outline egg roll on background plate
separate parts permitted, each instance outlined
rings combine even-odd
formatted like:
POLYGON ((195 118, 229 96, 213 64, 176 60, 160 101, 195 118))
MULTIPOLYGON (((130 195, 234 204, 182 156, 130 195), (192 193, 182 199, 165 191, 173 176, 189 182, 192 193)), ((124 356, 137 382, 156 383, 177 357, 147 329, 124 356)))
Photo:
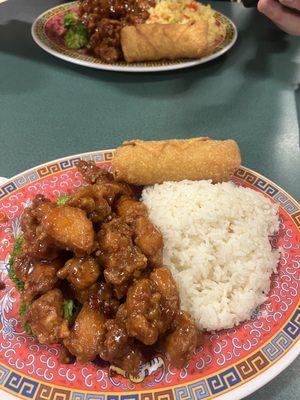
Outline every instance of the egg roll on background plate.
POLYGON ((138 185, 150 185, 167 181, 180 181, 185 179, 192 180, 206 180, 210 179, 214 182, 228 181, 233 173, 237 170, 241 162, 240 150, 237 144, 234 140, 214 140, 209 138, 201 137, 192 139, 153 141, 149 141, 135 140, 124 142, 122 146, 116 149, 112 163, 112 168, 114 176, 118 180, 138 185))
POLYGON ((184 24, 162 24, 158 23, 148 24, 141 24, 133 26, 127 26, 121 29, 121 44, 124 57, 127 62, 150 61, 165 59, 170 59, 170 60, 183 58, 194 59, 199 58, 205 53, 207 46, 207 39, 208 25, 206 21, 197 21, 199 22, 184 24))

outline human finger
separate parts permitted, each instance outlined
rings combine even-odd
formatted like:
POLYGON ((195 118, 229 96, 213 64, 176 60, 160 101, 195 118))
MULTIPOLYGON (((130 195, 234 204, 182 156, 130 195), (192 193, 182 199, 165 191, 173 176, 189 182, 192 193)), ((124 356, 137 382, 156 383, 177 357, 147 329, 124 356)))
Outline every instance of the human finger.
POLYGON ((300 35, 300 14, 289 9, 281 4, 276 0, 259 0, 257 7, 259 11, 265 15, 270 19, 283 30, 288 33, 292 35, 300 35))

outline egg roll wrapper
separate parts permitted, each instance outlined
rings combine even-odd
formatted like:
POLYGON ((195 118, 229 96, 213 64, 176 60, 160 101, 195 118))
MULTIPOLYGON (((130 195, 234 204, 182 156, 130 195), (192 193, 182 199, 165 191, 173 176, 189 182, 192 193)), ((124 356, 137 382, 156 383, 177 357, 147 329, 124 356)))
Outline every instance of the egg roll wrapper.
POLYGON ((150 185, 167 181, 180 181, 185 179, 192 180, 206 180, 210 179, 214 182, 219 182, 228 181, 233 173, 237 170, 241 162, 240 151, 237 143, 233 140, 215 140, 205 137, 181 140, 145 141, 139 140, 125 141, 122 146, 116 149, 112 163, 112 169, 116 180, 123 181, 137 185, 150 185))
POLYGON ((200 21, 193 24, 161 24, 157 23, 149 24, 141 24, 133 26, 127 26, 121 29, 121 44, 124 57, 127 62, 150 61, 165 59, 182 59, 180 58, 195 59, 199 58, 206 52, 208 26, 206 21, 200 21))

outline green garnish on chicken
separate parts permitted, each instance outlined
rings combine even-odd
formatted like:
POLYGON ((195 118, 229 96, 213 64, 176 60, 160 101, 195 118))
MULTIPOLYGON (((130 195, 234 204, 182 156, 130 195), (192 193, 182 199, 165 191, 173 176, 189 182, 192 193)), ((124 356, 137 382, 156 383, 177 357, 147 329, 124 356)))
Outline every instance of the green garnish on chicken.
POLYGON ((77 50, 87 46, 89 38, 88 31, 86 26, 80 22, 77 14, 73 12, 68 12, 64 15, 63 22, 65 29, 66 27, 65 44, 66 46, 71 49, 77 50))
POLYGON ((62 205, 67 204, 65 203, 69 200, 70 196, 66 195, 64 195, 60 196, 56 201, 57 206, 58 205, 62 205))
POLYGON ((69 300, 64 300, 64 304, 63 308, 64 312, 64 319, 68 320, 71 324, 74 323, 74 322, 82 307, 82 303, 81 305, 77 300, 67 299, 69 300))
MULTIPOLYGON (((26 303, 26 302, 23 298, 19 309, 19 315, 21 318, 22 321, 23 319, 23 318, 25 315, 25 313, 28 308, 30 304, 26 303)), ((29 324, 26 321, 23 325, 26 333, 32 335, 32 331, 29 324)))
POLYGON ((24 289, 24 282, 19 279, 15 274, 14 267, 14 262, 16 255, 20 253, 22 248, 22 244, 24 240, 23 235, 20 235, 15 241, 14 247, 9 259, 9 265, 8 274, 10 279, 14 282, 15 286, 18 291, 23 291, 24 289))

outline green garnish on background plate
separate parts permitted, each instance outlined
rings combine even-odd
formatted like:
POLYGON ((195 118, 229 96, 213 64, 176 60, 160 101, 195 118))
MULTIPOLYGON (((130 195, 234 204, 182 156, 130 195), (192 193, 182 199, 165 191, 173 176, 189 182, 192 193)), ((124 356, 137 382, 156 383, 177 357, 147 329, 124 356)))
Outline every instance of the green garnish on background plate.
POLYGON ((82 48, 87 46, 89 39, 88 31, 86 26, 80 22, 77 14, 73 12, 66 12, 63 19, 63 24, 66 29, 65 42, 66 46, 71 49, 78 50, 82 48))

